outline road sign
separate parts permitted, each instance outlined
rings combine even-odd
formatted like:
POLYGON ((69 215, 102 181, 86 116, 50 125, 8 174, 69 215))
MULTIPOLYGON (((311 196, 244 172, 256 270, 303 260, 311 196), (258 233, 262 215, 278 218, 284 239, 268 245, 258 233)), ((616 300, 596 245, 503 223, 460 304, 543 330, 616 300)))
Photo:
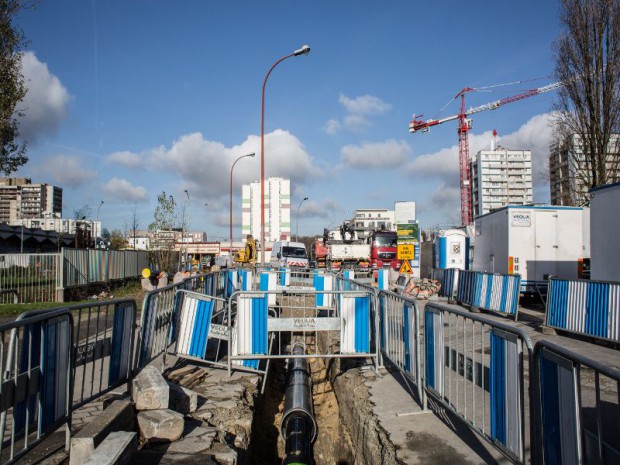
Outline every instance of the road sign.
POLYGON ((415 248, 414 244, 397 244, 397 259, 402 260, 411 260, 415 258, 415 248))
POLYGON ((404 260, 400 268, 399 273, 405 273, 410 274, 412 273, 412 269, 410 264, 408 260, 404 260))

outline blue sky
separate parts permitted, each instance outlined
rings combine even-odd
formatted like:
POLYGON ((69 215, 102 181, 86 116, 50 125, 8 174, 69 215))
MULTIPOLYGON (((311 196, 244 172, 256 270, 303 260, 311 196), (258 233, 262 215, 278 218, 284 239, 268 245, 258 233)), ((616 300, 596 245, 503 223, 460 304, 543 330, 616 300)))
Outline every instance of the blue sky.
MULTIPOLYGON (((518 81, 529 82, 467 94, 468 108, 553 82, 552 44, 559 32, 558 1, 453 1, 431 2, 397 1, 286 1, 42 0, 36 9, 24 11, 18 21, 30 42, 22 65, 29 86, 22 131, 29 141, 30 162, 16 174, 63 187, 64 216, 71 217, 75 209, 90 205, 93 217, 103 199, 99 217, 107 229, 126 229, 136 208, 140 227, 146 228, 152 219, 158 193, 165 191, 184 203, 188 189, 191 230, 205 230, 211 239, 228 238, 229 168, 238 156, 255 151, 258 156, 240 161, 234 170, 235 238, 240 238, 240 185, 260 178, 260 121, 262 80, 273 63, 306 43, 313 49, 309 55, 287 59, 270 76, 266 90, 265 147, 266 175, 291 178, 293 226, 299 201, 307 196, 299 215, 300 234, 319 234, 326 225, 340 222, 358 208, 392 208, 396 200, 414 200, 423 228, 459 222, 458 164, 456 122, 446 123, 425 134, 409 134, 408 125, 414 112, 428 118, 458 113, 458 101, 437 112, 464 87, 479 87, 518 81)), ((497 129, 500 144, 511 149, 533 150, 536 202, 549 201, 548 183, 544 178, 551 131, 548 118, 555 95, 551 92, 475 115, 470 136, 471 154, 490 146, 492 129, 497 129)))

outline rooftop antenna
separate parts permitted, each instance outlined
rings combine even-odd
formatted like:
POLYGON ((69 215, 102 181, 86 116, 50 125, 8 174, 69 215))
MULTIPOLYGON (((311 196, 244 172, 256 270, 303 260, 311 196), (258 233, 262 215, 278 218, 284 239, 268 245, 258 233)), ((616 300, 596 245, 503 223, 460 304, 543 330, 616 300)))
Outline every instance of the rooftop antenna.
POLYGON ((493 131, 493 137, 491 149, 493 151, 497 150, 497 131, 495 128, 493 131))

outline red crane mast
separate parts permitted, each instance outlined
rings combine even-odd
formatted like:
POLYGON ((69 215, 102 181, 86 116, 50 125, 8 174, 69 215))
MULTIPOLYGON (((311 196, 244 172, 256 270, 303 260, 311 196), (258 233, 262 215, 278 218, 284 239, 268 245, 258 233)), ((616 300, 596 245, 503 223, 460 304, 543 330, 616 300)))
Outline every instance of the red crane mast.
POLYGON ((461 220, 463 225, 469 225, 472 221, 472 208, 469 147, 468 133, 471 128, 471 121, 468 117, 473 114, 488 110, 493 110, 507 104, 557 89, 562 86, 564 82, 557 82, 538 88, 529 90, 525 92, 498 100, 476 107, 465 110, 465 94, 476 89, 468 87, 464 88, 454 98, 460 98, 460 113, 441 119, 422 120, 422 115, 418 116, 414 114, 409 126, 409 133, 422 132, 428 132, 434 126, 458 119, 459 153, 459 163, 461 210, 461 220))

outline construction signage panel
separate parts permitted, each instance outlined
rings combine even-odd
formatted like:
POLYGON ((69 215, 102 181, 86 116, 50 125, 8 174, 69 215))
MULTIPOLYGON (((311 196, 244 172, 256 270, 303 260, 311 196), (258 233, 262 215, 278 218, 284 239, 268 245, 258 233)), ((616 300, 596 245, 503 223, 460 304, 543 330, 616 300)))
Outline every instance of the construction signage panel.
POLYGON ((413 260, 415 257, 415 244, 400 244, 400 242, 397 246, 397 259, 402 260, 413 260))
POLYGON ((404 260, 400 268, 399 273, 404 274, 404 273, 411 274, 413 271, 410 264, 408 260, 404 260))

